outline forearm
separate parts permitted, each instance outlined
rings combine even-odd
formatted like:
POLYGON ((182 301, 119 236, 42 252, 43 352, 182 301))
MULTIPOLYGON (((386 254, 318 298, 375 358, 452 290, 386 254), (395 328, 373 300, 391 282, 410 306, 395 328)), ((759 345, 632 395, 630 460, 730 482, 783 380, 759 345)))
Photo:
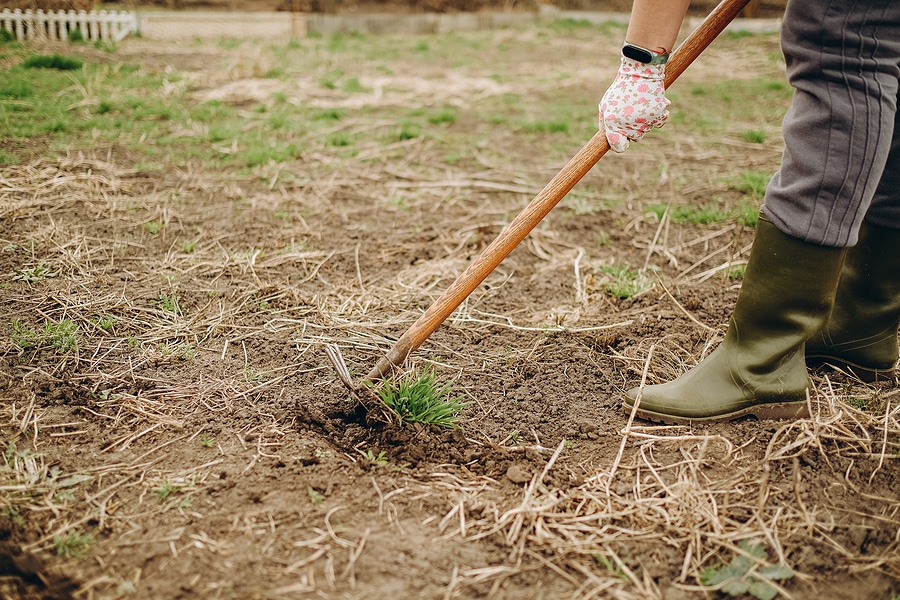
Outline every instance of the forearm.
POLYGON ((634 0, 628 28, 626 34, 626 41, 632 44, 660 52, 664 51, 668 52, 672 50, 691 0, 634 0))

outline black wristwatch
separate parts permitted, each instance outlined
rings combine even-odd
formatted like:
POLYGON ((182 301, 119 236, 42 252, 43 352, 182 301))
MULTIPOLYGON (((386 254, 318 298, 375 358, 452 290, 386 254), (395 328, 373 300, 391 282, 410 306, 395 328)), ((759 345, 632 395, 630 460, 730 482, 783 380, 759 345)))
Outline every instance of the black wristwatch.
POLYGON ((669 57, 669 52, 661 53, 626 42, 625 42, 622 48, 622 55, 633 60, 646 64, 662 65, 666 63, 669 57))

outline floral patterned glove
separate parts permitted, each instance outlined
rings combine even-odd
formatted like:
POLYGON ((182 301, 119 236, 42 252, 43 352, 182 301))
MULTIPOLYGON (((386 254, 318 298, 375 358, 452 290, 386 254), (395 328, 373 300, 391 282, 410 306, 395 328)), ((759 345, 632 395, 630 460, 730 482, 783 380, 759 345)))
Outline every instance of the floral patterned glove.
POLYGON ((661 128, 666 122, 669 115, 667 108, 671 103, 665 96, 664 78, 665 64, 657 65, 645 64, 623 56, 617 77, 605 93, 599 105, 600 126, 605 128, 607 139, 612 150, 618 153, 624 152, 629 146, 629 141, 638 141, 653 127, 661 128))

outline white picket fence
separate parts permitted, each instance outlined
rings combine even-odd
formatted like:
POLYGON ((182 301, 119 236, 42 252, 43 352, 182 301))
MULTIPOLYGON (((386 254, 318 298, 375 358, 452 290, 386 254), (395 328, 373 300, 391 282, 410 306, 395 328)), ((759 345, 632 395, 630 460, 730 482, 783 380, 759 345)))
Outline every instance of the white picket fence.
POLYGON ((0 28, 9 31, 18 41, 35 40, 64 40, 69 39, 70 32, 79 31, 85 40, 120 41, 130 34, 138 31, 138 22, 136 14, 125 11, 73 11, 38 11, 5 8, 0 13, 0 28))

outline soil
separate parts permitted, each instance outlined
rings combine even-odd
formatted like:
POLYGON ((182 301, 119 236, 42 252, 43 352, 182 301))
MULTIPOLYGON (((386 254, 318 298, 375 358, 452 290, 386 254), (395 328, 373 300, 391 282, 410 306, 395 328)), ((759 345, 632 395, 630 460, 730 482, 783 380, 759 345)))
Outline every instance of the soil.
MULTIPOLYGON (((716 597, 704 575, 731 563, 749 547, 763 547, 766 562, 791 566, 790 576, 774 580, 784 597, 799 599, 896 598, 900 591, 900 471, 896 381, 867 386, 839 374, 814 374, 810 420, 664 427, 631 420, 622 410, 623 392, 642 381, 663 381, 688 369, 720 341, 741 283, 727 274, 746 259, 754 231, 735 220, 680 224, 647 212, 649 202, 739 205, 746 195, 723 182, 732 167, 774 172, 781 148, 777 133, 761 144, 745 143, 724 128, 715 153, 692 133, 658 134, 622 156, 608 156, 541 224, 412 356, 407 369, 432 369, 468 402, 459 428, 446 430, 397 420, 363 392, 356 398, 338 380, 323 345, 337 344, 356 379, 366 373, 576 150, 498 127, 488 132, 464 111, 452 128, 487 141, 451 165, 421 136, 341 159, 312 152, 270 174, 215 173, 191 163, 156 171, 133 170, 132 150, 118 145, 71 149, 59 157, 42 140, 1 142, 24 161, 0 172, 0 319, 7 331, 0 341, 0 433, 6 450, 0 499, 0 594, 5 598, 661 598, 672 600, 716 597), (77 352, 17 345, 15 325, 67 319, 79 325, 77 352), (627 265, 647 278, 643 292, 612 296, 609 267, 627 265), (22 265, 49 267, 47 277, 27 278, 22 265), (178 310, 167 310, 162 300, 178 295, 178 310)), ((420 80, 415 102, 450 101, 474 111, 486 93, 542 94, 537 65, 568 62, 573 93, 593 90, 616 67, 590 50, 596 40, 558 38, 535 54, 520 56, 497 91, 485 86, 494 66, 463 71, 454 89, 412 59, 395 71, 420 80)), ((213 99, 251 107, 258 79, 222 70, 244 51, 212 45, 166 50, 132 39, 121 44, 115 60, 184 70, 200 81, 186 101, 213 99)), ((777 46, 777 36, 718 41, 708 61, 684 74, 691 86, 755 69, 777 46)), ((331 89, 327 98, 304 97, 301 86, 289 91, 303 101, 350 107, 359 97, 331 89)), ((368 102, 410 102, 387 93, 368 102)))

